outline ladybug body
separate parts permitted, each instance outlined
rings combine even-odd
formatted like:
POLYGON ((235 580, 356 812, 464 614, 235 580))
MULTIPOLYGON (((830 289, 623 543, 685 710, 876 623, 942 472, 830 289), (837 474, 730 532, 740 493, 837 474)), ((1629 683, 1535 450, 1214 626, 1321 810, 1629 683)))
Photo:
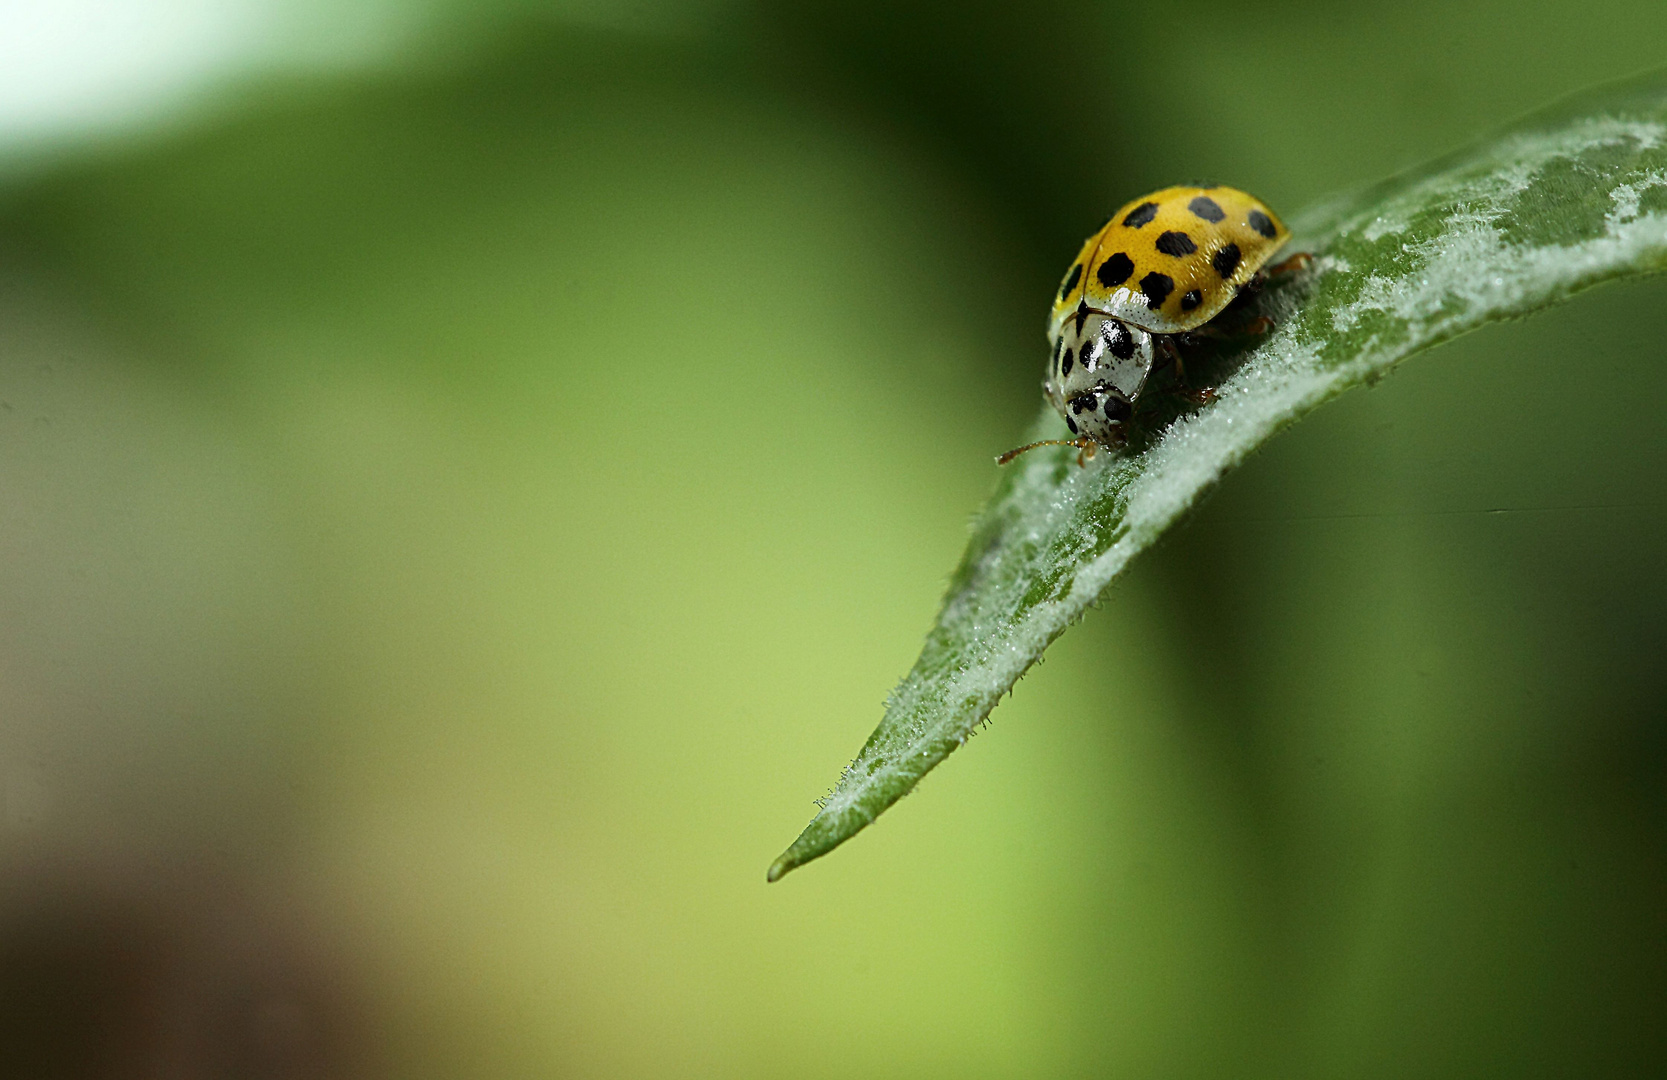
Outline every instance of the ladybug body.
POLYGON ((1084 447, 1121 445, 1124 428, 1154 368, 1164 359, 1177 358, 1174 336, 1197 332, 1259 278, 1259 272, 1290 234, 1266 204, 1235 188, 1213 187, 1171 187, 1126 204, 1083 246, 1057 293, 1048 326, 1050 353, 1043 391, 1084 447))

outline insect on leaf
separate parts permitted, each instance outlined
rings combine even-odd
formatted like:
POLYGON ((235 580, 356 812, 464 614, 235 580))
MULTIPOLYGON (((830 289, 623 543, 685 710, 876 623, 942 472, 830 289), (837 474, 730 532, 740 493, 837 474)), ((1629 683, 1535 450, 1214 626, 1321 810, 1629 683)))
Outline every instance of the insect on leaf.
MULTIPOLYGON (((1527 315, 1599 282, 1667 268, 1667 73, 1666 69, 1579 95, 1457 154, 1291 217, 1293 251, 1313 252, 1313 266, 1263 295, 1260 309, 1276 319, 1276 330, 1248 350, 1218 358, 1219 398, 1196 411, 1159 416, 1121 452, 1106 453, 1078 468, 1075 450, 1048 448, 1018 458, 981 515, 919 659, 888 700, 883 719, 808 826, 769 869, 769 881, 826 853, 865 827, 964 742, 1013 684, 1122 571, 1227 472, 1282 428, 1352 386, 1377 378, 1401 360, 1489 322, 1527 315)), ((1062 422, 1048 410, 1035 428, 1035 439, 1066 437, 1062 422)))

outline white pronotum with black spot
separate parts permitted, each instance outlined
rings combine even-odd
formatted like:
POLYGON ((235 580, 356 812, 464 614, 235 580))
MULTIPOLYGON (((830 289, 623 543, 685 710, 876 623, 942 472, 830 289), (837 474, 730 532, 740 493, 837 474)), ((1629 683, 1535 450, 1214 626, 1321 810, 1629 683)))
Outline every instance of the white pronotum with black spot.
POLYGON ((1049 402, 1063 415, 1073 434, 1088 437, 1103 445, 1113 445, 1120 437, 1123 423, 1128 419, 1156 362, 1156 349, 1153 334, 1106 315, 1080 310, 1076 317, 1065 320, 1057 329, 1043 387, 1049 402))

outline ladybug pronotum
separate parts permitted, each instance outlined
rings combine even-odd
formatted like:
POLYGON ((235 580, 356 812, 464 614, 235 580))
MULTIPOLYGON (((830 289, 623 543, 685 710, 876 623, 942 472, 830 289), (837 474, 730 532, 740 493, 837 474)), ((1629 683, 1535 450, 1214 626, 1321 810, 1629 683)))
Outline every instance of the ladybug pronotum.
MULTIPOLYGON (((1043 386, 1045 396, 1065 420, 1075 438, 1031 445, 1076 445, 1090 456, 1098 446, 1122 446, 1126 426, 1154 368, 1164 361, 1179 361, 1176 336, 1196 333, 1265 276, 1261 269, 1290 236, 1285 226, 1262 201, 1232 187, 1169 187, 1125 205, 1085 243, 1056 294, 1048 327, 1050 353, 1043 386)), ((1306 265, 1309 256, 1299 255, 1269 270, 1276 273, 1306 265)), ((1247 331, 1265 330, 1270 322, 1258 318, 1247 331)), ((1024 447, 1001 457, 1003 462, 1032 447, 1024 447)))

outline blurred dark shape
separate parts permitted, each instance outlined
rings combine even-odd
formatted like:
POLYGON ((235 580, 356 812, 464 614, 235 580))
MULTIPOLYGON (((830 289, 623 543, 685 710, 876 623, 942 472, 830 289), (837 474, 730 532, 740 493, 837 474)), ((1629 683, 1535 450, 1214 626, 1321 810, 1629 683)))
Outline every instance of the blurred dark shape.
POLYGON ((85 869, 13 864, 5 869, 0 901, 0 1075, 17 1080, 70 1080, 145 1076, 277 1080, 366 1076, 364 1022, 350 1002, 341 960, 324 956, 316 938, 282 904, 259 903, 222 876, 202 871, 85 869))
POLYGON ((1116 105, 1130 108, 1138 86, 1124 85, 1128 66, 1106 63, 1102 43, 1118 40, 1119 6, 1064 0, 1018 6, 987 0, 948 6, 924 0, 895 3, 843 0, 811 6, 763 0, 752 14, 770 52, 791 60, 780 67, 792 80, 905 130, 911 145, 927 149, 987 196, 991 207, 1012 218, 1051 279, 1101 217, 1136 183, 1116 105))

